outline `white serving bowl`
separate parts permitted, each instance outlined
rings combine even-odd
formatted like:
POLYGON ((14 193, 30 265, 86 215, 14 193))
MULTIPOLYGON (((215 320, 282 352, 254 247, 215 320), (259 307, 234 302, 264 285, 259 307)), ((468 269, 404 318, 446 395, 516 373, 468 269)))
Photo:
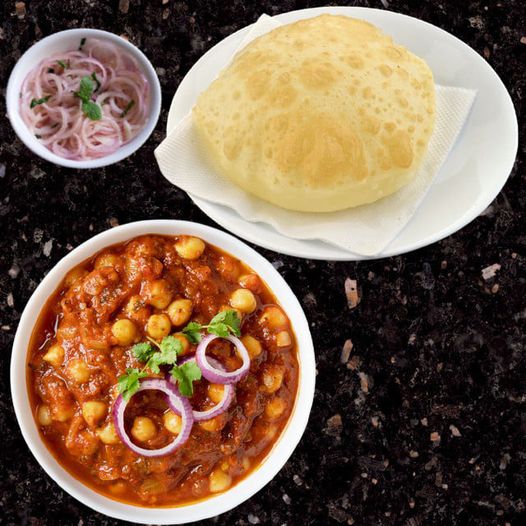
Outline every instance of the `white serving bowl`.
POLYGON ((118 162, 135 152, 146 141, 153 131, 159 118, 161 103, 161 89, 158 77, 151 63, 141 50, 116 34, 96 29, 70 29, 53 34, 37 42, 24 53, 18 61, 12 71, 7 86, 6 99, 7 113, 10 121, 16 133, 20 139, 31 151, 50 162, 62 166, 81 169, 102 167, 118 162), (150 94, 149 117, 142 130, 128 143, 122 146, 116 151, 106 156, 90 160, 76 160, 66 159, 55 154, 42 144, 30 131, 20 115, 19 106, 19 95, 22 84, 28 73, 44 59, 58 52, 75 50, 82 38, 97 38, 103 40, 108 40, 117 45, 134 58, 147 79, 150 87, 150 94))
POLYGON ((41 466, 64 490, 84 504, 111 517, 137 523, 160 524, 181 524, 208 518, 230 510, 255 494, 275 476, 291 455, 305 430, 313 400, 315 384, 315 364, 313 344, 307 320, 297 299, 285 281, 269 262, 251 248, 232 236, 216 229, 196 223, 173 220, 151 220, 127 224, 103 232, 83 243, 57 263, 38 286, 25 307, 14 340, 11 363, 11 392, 16 415, 25 441, 41 466), (156 508, 136 506, 113 500, 91 489, 75 478, 58 463, 42 441, 31 410, 26 381, 26 359, 31 336, 36 321, 47 300, 57 288, 68 271, 104 248, 144 234, 176 235, 181 234, 197 236, 231 254, 248 265, 266 282, 289 317, 297 339, 299 370, 298 390, 293 410, 281 435, 260 466, 237 484, 225 492, 190 505, 156 508))

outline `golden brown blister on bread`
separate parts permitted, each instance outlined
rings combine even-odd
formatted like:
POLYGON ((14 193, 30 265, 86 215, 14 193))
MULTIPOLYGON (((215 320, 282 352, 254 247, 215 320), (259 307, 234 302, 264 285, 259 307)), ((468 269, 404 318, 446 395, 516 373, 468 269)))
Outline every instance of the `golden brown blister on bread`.
POLYGON ((220 172, 250 193, 275 204, 292 210, 324 212, 338 210, 371 202, 396 191, 412 179, 420 166, 433 131, 435 116, 435 91, 432 73, 425 62, 394 42, 391 38, 369 23, 344 16, 323 15, 277 28, 247 45, 199 98, 193 110, 194 123, 211 159, 220 172))

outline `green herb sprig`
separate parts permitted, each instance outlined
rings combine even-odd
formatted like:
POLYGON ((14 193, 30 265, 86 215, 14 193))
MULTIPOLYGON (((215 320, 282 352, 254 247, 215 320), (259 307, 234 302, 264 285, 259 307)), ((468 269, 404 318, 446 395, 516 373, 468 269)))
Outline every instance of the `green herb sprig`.
POLYGON ((190 360, 179 366, 175 365, 170 372, 171 376, 176 380, 180 393, 186 396, 192 396, 193 392, 193 382, 201 379, 202 373, 195 360, 190 360))
POLYGON ((94 79, 90 76, 86 75, 81 79, 78 91, 73 94, 82 100, 82 110, 85 116, 92 120, 100 120, 102 117, 102 111, 101 107, 91 100, 91 98, 95 90, 94 79))
MULTIPOLYGON (((178 385, 180 393, 184 396, 191 397, 193 393, 193 382, 201 379, 202 373, 194 359, 177 366, 177 357, 183 353, 183 347, 181 341, 173 335, 165 337, 160 343, 148 337, 148 341, 135 344, 131 349, 133 354, 137 360, 145 364, 142 369, 134 368, 128 368, 125 374, 118 378, 118 390, 127 402, 140 387, 140 379, 148 376, 147 370, 159 375, 161 366, 171 366, 170 373, 178 385)), ((237 336, 241 335, 240 329, 241 321, 236 310, 225 310, 213 317, 209 324, 203 325, 197 322, 190 322, 182 331, 184 335, 191 343, 196 344, 202 340, 202 331, 222 337, 226 337, 230 334, 237 336)))
POLYGON ((48 96, 38 99, 33 98, 30 103, 30 107, 31 109, 38 105, 42 104, 48 101, 51 97, 51 95, 48 95, 48 96))
POLYGON ((182 331, 185 336, 191 343, 196 344, 200 342, 202 338, 202 331, 206 329, 208 333, 217 335, 224 338, 231 334, 236 336, 240 336, 240 329, 241 321, 236 310, 225 310, 214 316, 208 325, 202 325, 197 322, 190 322, 182 331))
POLYGON ((135 104, 135 102, 134 100, 130 100, 130 101, 122 112, 120 116, 122 117, 120 118, 124 118, 135 104))
POLYGON ((177 338, 171 335, 166 337, 159 343, 148 337, 149 341, 136 344, 131 349, 134 356, 141 362, 145 363, 142 369, 132 368, 128 368, 125 374, 118 378, 118 390, 127 402, 138 389, 140 385, 139 380, 144 377, 148 376, 147 369, 157 375, 161 372, 160 367, 164 365, 173 366, 170 372, 174 378, 178 381, 180 393, 186 396, 192 396, 193 392, 193 381, 201 379, 201 371, 194 362, 192 362, 198 370, 191 366, 187 366, 188 362, 180 366, 176 365, 178 355, 182 354, 183 348, 181 341, 177 338))

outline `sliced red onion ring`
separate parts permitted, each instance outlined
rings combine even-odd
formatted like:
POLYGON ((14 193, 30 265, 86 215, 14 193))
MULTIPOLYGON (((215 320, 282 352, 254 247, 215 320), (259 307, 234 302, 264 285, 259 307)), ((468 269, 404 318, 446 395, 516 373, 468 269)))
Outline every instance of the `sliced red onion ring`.
POLYGON ((213 383, 224 384, 232 384, 237 382, 243 378, 249 371, 250 365, 250 358, 247 350, 244 345, 237 337, 230 335, 225 338, 234 345, 243 362, 240 368, 234 371, 228 372, 213 366, 206 355, 206 349, 211 342, 221 337, 216 335, 210 334, 204 337, 198 346, 195 354, 198 365, 202 372, 202 375, 209 381, 213 383))
POLYGON ((138 390, 135 394, 142 391, 149 390, 158 390, 167 395, 168 403, 171 409, 182 417, 181 431, 171 443, 161 448, 152 450, 139 447, 132 442, 125 429, 124 420, 124 414, 128 403, 120 394, 117 398, 113 407, 113 419, 115 428, 122 442, 130 449, 137 454, 147 457, 158 457, 170 454, 183 445, 189 438, 193 424, 194 419, 191 406, 188 400, 180 395, 174 385, 164 379, 155 378, 142 381, 138 390))
MULTIPOLYGON (((225 412, 229 407, 233 400, 234 394, 234 384, 226 384, 224 386, 223 397, 221 401, 211 408, 205 411, 199 411, 193 410, 194 421, 198 422, 213 418, 225 412)), ((217 360, 211 357, 207 357, 209 363, 220 370, 225 370, 222 364, 217 360)), ((180 365, 188 361, 197 359, 193 356, 189 356, 180 361, 180 365)), ((171 375, 167 374, 167 378, 169 382, 173 382, 171 375)), ((180 416, 180 412, 172 408, 173 411, 180 416)))

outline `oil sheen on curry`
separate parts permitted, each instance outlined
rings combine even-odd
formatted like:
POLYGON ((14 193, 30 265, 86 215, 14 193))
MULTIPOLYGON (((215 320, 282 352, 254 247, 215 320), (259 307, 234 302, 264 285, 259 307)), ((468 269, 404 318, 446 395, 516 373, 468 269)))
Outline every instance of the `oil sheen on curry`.
POLYGON ((110 247, 70 271, 42 311, 32 337, 28 360, 28 382, 35 418, 48 449, 65 468, 83 483, 112 498, 143 506, 165 506, 186 504, 226 490, 257 468, 282 432, 294 405, 299 374, 295 339, 290 321, 262 279, 240 261, 195 237, 147 235, 110 247))

